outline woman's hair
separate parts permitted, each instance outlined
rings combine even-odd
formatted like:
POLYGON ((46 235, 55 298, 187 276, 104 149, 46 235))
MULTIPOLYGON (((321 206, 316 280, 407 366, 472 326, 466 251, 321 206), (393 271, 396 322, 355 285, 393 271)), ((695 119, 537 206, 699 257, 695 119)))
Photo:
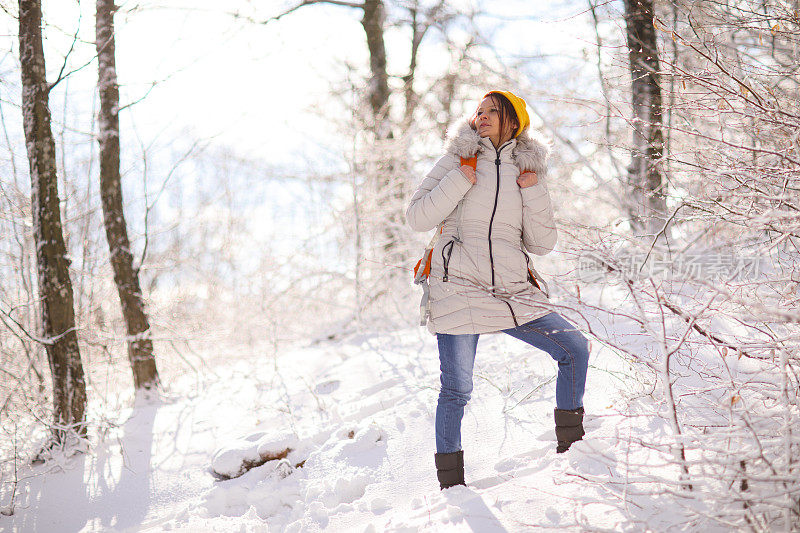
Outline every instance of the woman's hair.
MULTIPOLYGON (((514 134, 519 127, 520 123, 517 113, 509 99, 503 95, 498 93, 491 93, 489 95, 498 107, 500 124, 500 130, 501 134, 506 131, 507 124, 511 125, 510 130, 513 138, 514 134)), ((476 120, 477 118, 476 112, 470 119, 470 125, 473 130, 477 130, 476 120)))

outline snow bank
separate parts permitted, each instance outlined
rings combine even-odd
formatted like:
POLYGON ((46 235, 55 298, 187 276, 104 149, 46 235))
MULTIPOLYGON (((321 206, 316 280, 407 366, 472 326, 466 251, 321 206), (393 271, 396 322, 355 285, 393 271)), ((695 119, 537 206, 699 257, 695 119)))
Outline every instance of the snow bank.
MULTIPOLYGON (((439 367, 434 337, 417 328, 285 351, 269 366, 246 360, 215 370, 216 380, 198 388, 194 375, 170 385, 172 400, 135 409, 132 415, 109 430, 109 437, 85 456, 68 459, 55 471, 21 471, 16 515, 0 518, 0 529, 22 532, 40 530, 108 531, 115 530, 203 532, 208 531, 341 531, 406 532, 572 530, 599 529, 621 531, 702 529, 708 533, 731 529, 719 526, 721 518, 743 525, 712 485, 695 480, 694 493, 681 492, 681 472, 673 456, 675 438, 653 389, 652 376, 607 345, 594 342, 586 394, 586 437, 564 454, 556 454, 553 421, 556 364, 545 354, 504 335, 482 336, 475 368, 474 391, 461 428, 468 486, 439 491, 434 468, 434 424, 439 367)), ((604 323, 633 354, 655 349, 634 323, 604 323)), ((692 473, 715 467, 695 453, 687 457, 692 473)), ((698 403, 691 416, 716 417, 716 411, 698 403)), ((687 405, 695 399, 682 396, 687 405)))

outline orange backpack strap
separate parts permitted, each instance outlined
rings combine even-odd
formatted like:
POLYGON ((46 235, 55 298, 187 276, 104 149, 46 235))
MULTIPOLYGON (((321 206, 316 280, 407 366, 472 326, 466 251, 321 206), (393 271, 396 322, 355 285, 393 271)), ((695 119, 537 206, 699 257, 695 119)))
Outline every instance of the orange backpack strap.
POLYGON ((433 248, 439 236, 443 231, 443 225, 440 225, 439 230, 434 236, 425 251, 422 258, 417 262, 414 268, 414 282, 418 284, 423 283, 429 278, 431 268, 433 248))
POLYGON ((530 268, 527 269, 528 273, 528 281, 537 288, 541 290, 543 290, 542 289, 533 273, 530 268))
POLYGON ((434 235, 429 244, 426 248, 422 258, 419 260, 414 268, 414 283, 422 286, 423 291, 423 295, 420 302, 420 326, 426 326, 429 313, 429 285, 428 281, 431 270, 433 248, 443 231, 443 224, 440 224, 438 231, 434 235))
POLYGON ((431 269, 432 258, 432 254, 433 250, 431 249, 428 253, 425 267, 423 271, 423 276, 427 278, 429 277, 431 269))
POLYGON ((463 165, 469 166, 475 170, 476 170, 477 164, 477 155, 473 155, 473 156, 469 158, 461 157, 461 166, 465 166, 463 165))
POLYGON ((431 264, 432 256, 432 249, 429 249, 423 256, 416 264, 414 268, 414 276, 416 280, 418 277, 418 273, 421 266, 423 267, 421 278, 428 278, 430 273, 431 264), (425 262, 423 266, 423 261, 425 262))
MULTIPOLYGON (((467 165, 473 168, 473 170, 477 170, 477 154, 469 158, 461 157, 460 162, 461 166, 467 165)), ((522 174, 528 172, 533 172, 532 170, 524 169, 519 173, 522 174)))

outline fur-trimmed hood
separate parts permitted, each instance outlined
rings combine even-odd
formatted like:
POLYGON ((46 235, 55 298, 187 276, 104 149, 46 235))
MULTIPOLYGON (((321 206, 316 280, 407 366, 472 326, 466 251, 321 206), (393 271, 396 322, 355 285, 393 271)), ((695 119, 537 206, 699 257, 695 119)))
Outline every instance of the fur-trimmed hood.
MULTIPOLYGON (((516 142, 512 150, 512 157, 518 167, 522 170, 534 170, 540 178, 547 174, 547 164, 550 153, 550 145, 535 133, 536 137, 532 136, 529 127, 512 141, 516 142)), ((446 151, 460 157, 468 158, 473 156, 477 153, 482 152, 486 147, 477 131, 473 130, 468 120, 462 120, 455 128, 448 130, 447 140, 445 145, 446 151)))

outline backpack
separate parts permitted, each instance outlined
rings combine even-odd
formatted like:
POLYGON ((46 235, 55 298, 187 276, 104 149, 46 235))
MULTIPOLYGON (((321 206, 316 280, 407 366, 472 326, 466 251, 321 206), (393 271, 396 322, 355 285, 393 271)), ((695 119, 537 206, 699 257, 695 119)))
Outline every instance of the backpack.
MULTIPOLYGON (((425 326, 430 312, 429 305, 429 280, 432 261, 432 252, 439 238, 443 231, 444 221, 438 225, 434 234, 431 240, 427 246, 421 258, 416 264, 413 270, 414 274, 413 281, 415 285, 422 285, 423 295, 420 304, 420 325, 425 326)), ((547 285, 539 274, 535 270, 531 264, 530 258, 523 248, 526 260, 528 273, 528 281, 533 285, 540 290, 549 298, 549 293, 547 285)), ((469 158, 461 157, 461 166, 470 166, 473 170, 477 170, 477 154, 469 158)))

